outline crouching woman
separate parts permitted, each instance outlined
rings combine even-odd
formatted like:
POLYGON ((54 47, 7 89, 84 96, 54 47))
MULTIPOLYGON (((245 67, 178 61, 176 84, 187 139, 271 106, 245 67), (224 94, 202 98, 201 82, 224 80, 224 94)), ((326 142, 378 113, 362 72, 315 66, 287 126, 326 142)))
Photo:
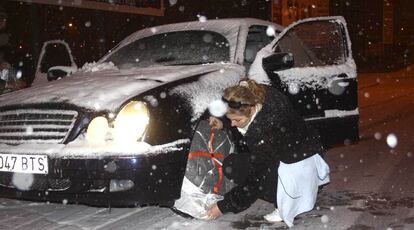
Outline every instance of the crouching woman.
MULTIPOLYGON (((269 221, 284 221, 289 227, 293 226, 293 219, 301 213, 312 210, 315 204, 318 190, 318 186, 329 182, 329 167, 320 155, 325 152, 317 131, 311 127, 305 124, 304 120, 296 113, 286 97, 281 92, 270 86, 259 85, 254 80, 242 81, 240 85, 228 88, 224 92, 223 101, 228 104, 228 110, 226 116, 230 121, 234 132, 239 133, 239 139, 236 143, 239 147, 240 154, 224 159, 223 166, 225 175, 230 178, 236 178, 238 185, 224 195, 224 199, 211 206, 206 213, 206 219, 214 219, 225 213, 231 212, 237 213, 249 208, 258 198, 274 203, 275 210, 263 218, 269 221), (245 175, 242 179, 239 175, 245 175)), ((210 118, 217 127, 223 126, 220 122, 210 118)))

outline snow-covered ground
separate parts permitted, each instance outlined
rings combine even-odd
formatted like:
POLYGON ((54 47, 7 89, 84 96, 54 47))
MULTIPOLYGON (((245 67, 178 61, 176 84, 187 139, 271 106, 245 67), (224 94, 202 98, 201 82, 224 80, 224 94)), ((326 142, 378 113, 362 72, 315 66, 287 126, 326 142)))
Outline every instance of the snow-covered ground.
MULTIPOLYGON (((359 74, 360 134, 362 139, 357 143, 339 146, 330 150, 326 156, 331 168, 331 183, 319 194, 317 207, 312 211, 296 218, 294 229, 382 229, 386 230, 397 229, 414 229, 414 114, 414 65, 413 67, 391 73, 359 74)), ((81 205, 38 203, 0 198, 0 229, 209 229, 283 229, 287 228, 283 223, 271 224, 265 222, 262 216, 272 210, 272 205, 263 201, 258 201, 250 208, 243 213, 226 215, 215 221, 204 221, 182 218, 166 208, 154 207, 128 208, 98 208, 81 205)))

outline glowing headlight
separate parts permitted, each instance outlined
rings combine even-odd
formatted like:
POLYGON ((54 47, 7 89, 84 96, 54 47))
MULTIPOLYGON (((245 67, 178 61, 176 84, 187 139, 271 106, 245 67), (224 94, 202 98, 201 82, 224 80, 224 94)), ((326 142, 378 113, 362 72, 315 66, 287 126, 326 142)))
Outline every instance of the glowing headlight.
POLYGON ((106 135, 109 129, 108 122, 106 118, 101 116, 94 118, 89 124, 87 129, 86 136, 87 141, 96 144, 104 143, 106 135))
POLYGON ((147 126, 149 122, 149 112, 145 104, 141 102, 136 101, 132 101, 125 105, 122 109, 118 114, 114 122, 114 126, 113 135, 115 142, 132 143, 138 141, 144 135, 147 126))

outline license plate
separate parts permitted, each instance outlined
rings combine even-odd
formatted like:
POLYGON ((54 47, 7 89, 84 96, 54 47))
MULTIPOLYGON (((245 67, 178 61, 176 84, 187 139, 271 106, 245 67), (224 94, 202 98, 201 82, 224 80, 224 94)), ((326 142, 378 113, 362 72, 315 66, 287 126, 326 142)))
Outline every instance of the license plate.
POLYGON ((31 155, 11 154, 0 154, 0 171, 7 172, 29 173, 36 174, 48 174, 48 159, 46 155, 31 155))

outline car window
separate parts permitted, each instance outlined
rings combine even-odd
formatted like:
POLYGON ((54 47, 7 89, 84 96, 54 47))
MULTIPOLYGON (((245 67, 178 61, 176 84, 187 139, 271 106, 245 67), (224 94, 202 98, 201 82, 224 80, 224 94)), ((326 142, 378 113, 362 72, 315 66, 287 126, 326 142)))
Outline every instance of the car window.
POLYGON ((244 66, 246 67, 247 71, 254 60, 258 51, 266 45, 270 43, 274 38, 274 36, 268 36, 266 32, 266 31, 268 27, 266 26, 252 25, 254 26, 249 27, 249 30, 246 41, 246 46, 244 54, 244 66))
POLYGON ((293 54, 295 61, 294 67, 319 66, 331 65, 344 63, 346 60, 346 54, 345 41, 340 24, 329 21, 316 21, 312 22, 308 22, 292 28, 280 39, 275 48, 275 52, 289 52, 293 54))
POLYGON ((121 48, 108 57, 105 61, 114 63, 118 68, 123 69, 134 67, 144 67, 158 65, 189 65, 218 62, 226 62, 230 61, 230 49, 228 40, 222 35, 218 33, 210 31, 194 31, 183 31, 158 34, 135 41, 121 48))
POLYGON ((44 55, 40 64, 40 70, 42 73, 46 73, 50 67, 57 66, 71 66, 72 64, 70 56, 66 47, 64 44, 56 43, 51 43, 46 46, 45 49, 44 55))

